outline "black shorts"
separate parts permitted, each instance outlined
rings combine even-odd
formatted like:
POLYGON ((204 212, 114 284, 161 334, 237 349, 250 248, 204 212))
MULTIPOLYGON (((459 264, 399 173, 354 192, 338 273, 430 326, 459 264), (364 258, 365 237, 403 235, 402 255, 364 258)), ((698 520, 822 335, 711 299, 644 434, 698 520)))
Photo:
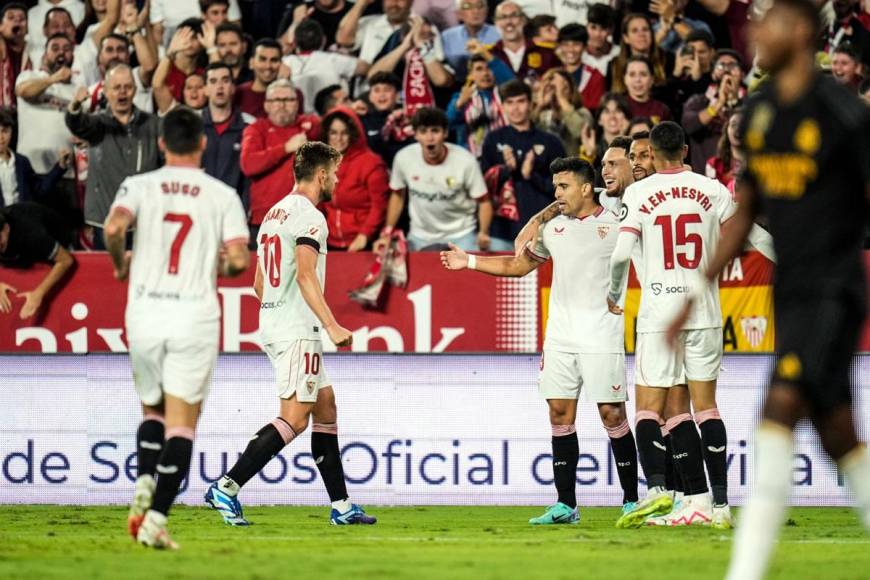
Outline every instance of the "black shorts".
POLYGON ((850 381, 850 364, 859 342, 865 316, 865 303, 862 297, 850 294, 844 294, 838 297, 819 297, 813 300, 806 299, 778 300, 775 306, 776 339, 778 356, 774 374, 774 381, 795 384, 810 406, 812 412, 825 414, 837 407, 850 404, 852 400, 850 381))

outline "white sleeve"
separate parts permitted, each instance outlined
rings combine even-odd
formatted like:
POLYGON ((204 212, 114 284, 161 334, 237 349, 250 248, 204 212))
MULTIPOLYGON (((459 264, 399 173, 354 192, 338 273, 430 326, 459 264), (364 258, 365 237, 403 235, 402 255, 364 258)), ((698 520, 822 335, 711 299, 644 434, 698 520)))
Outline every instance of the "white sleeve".
POLYGON ((150 14, 149 18, 151 24, 158 24, 163 22, 165 18, 163 7, 163 0, 151 0, 150 5, 150 14))
POLYGON ((227 191, 227 202, 225 205, 222 218, 222 243, 227 244, 235 242, 248 242, 250 235, 250 231, 248 227, 245 211, 238 195, 233 191, 227 191))
POLYGON ((619 302, 625 285, 625 280, 628 273, 632 251, 638 239, 638 235, 627 229, 623 230, 622 227, 617 238, 617 242, 610 260, 611 276, 611 282, 608 297, 614 302, 619 302))
POLYGON ((395 156, 392 169, 390 176, 389 186, 392 191, 399 191, 405 189, 407 186, 407 182, 403 173, 401 161, 404 156, 400 155, 395 156))
POLYGON ((753 247, 767 259, 776 264, 776 255, 775 253, 773 239, 769 232, 757 224, 753 224, 747 236, 747 244, 753 247))
POLYGON ((383 42, 379 46, 372 34, 369 34, 370 30, 374 28, 374 20, 379 16, 370 16, 360 17, 356 38, 357 44, 360 45, 360 51, 359 58, 371 66, 383 47, 383 42))
POLYGON ((718 193, 716 203, 716 209, 720 225, 722 223, 723 223, 732 217, 736 212, 737 207, 730 192, 727 187, 718 182, 718 193))
POLYGON ((349 81, 355 75, 358 60, 357 58, 344 55, 337 53, 330 53, 332 60, 332 64, 339 77, 349 81))
POLYGON ((110 209, 109 215, 116 209, 129 214, 135 219, 139 212, 141 204, 141 188, 136 186, 128 177, 121 184, 110 209))
POLYGON ((327 235, 327 229, 325 219, 321 213, 317 210, 312 208, 310 211, 306 211, 296 219, 293 223, 291 234, 297 245, 307 245, 319 252, 321 249, 326 247, 327 235))
POLYGON ((525 251, 527 255, 537 262, 544 263, 551 257, 551 255, 544 242, 543 235, 546 224, 539 228, 537 237, 530 243, 526 245, 525 251))
POLYGON ((239 6, 238 0, 229 0, 228 16, 227 16, 229 21, 241 21, 242 17, 239 6))
POLYGON ((479 165, 478 163, 473 161, 473 162, 469 164, 469 169, 467 177, 468 187, 468 192, 471 198, 479 200, 488 194, 488 190, 479 165))
POLYGON ((635 191, 634 186, 629 186, 623 197, 623 201, 619 216, 620 223, 619 232, 630 232, 640 238, 642 234, 642 227, 639 213, 636 207, 635 198, 635 191))

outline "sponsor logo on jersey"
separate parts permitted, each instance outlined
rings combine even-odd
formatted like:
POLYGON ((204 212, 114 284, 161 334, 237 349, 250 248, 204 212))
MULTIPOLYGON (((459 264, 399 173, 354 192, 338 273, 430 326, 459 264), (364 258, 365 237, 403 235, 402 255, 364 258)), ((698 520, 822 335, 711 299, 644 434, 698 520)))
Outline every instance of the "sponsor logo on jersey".
POLYGON ((454 188, 457 183, 456 179, 453 177, 447 177, 445 181, 448 188, 454 188))
POLYGON ((740 320, 740 326, 745 337, 753 348, 757 348, 763 340, 766 333, 768 322, 767 318, 762 316, 753 316, 749 317, 742 317, 740 320))
POLYGON ((597 231, 598 235, 600 239, 605 239, 608 234, 610 230, 610 226, 598 226, 597 231))
POLYGON ((688 294, 691 290, 691 286, 665 286, 661 283, 651 283, 650 287, 654 295, 658 296, 663 293, 666 294, 688 294))
POLYGON ((542 144, 536 144, 533 146, 533 150, 536 155, 541 155, 543 154, 545 150, 545 146, 542 144))

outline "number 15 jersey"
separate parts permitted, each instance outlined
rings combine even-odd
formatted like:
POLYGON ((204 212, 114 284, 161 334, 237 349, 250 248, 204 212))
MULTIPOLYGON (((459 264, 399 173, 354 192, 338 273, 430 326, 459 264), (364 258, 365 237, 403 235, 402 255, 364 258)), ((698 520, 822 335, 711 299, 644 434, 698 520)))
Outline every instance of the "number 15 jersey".
MULTIPOLYGON (((620 230, 630 232, 638 236, 642 244, 643 284, 637 327, 638 332, 664 332, 681 309, 694 284, 699 283, 699 275, 705 272, 719 241, 721 224, 734 215, 736 207, 728 189, 719 182, 684 169, 659 172, 627 188, 623 201, 620 230)), ((696 301, 684 330, 722 327, 722 320, 717 281, 696 301)))
POLYGON ((263 292, 259 318, 261 341, 265 345, 277 342, 301 339, 321 340, 320 322, 305 301, 296 279, 297 270, 296 247, 303 247, 304 251, 312 251, 317 253, 316 273, 321 289, 324 289, 327 250, 326 243, 328 232, 325 216, 303 195, 295 192, 286 196, 268 211, 259 230, 258 249, 258 263, 263 275, 263 292))

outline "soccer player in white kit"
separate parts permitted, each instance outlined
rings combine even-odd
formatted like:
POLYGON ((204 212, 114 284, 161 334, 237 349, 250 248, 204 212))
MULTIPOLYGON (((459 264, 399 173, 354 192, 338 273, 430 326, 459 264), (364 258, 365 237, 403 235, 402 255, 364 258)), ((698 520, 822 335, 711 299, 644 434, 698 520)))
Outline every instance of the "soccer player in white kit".
MULTIPOLYGON (((711 284, 695 302, 691 315, 685 324, 676 350, 671 349, 665 338, 665 332, 674 316, 682 307, 714 252, 719 239, 721 224, 734 215, 736 208, 729 191, 718 182, 686 170, 683 165, 686 148, 684 131, 675 123, 665 122, 656 126, 650 134, 653 157, 657 173, 629 187, 624 197, 619 239, 611 261, 612 278, 607 300, 612 313, 623 314, 618 302, 622 296, 632 250, 639 238, 642 245, 643 285, 637 325, 636 384, 636 429, 638 448, 649 491, 635 509, 624 514, 617 523, 617 527, 639 527, 649 518, 672 512, 673 498, 665 489, 665 447, 660 426, 669 388, 688 382, 690 395, 705 448, 714 450, 723 461, 708 462, 712 484, 724 483, 727 476, 726 452, 727 435, 716 405, 715 392, 722 354, 722 322, 717 283, 711 284)), ((693 523, 730 526, 730 512, 728 506, 711 505, 704 481, 703 491, 687 489, 682 508, 693 523)), ((675 453, 679 454, 685 443, 675 429, 671 434, 675 453)))
POLYGON ((337 415, 334 392, 323 367, 321 328, 336 346, 349 346, 353 340, 351 332, 337 323, 323 295, 327 247, 327 223, 317 204, 330 200, 337 181, 336 173, 342 157, 334 148, 320 142, 309 142, 299 149, 294 160, 295 190, 273 206, 266 215, 259 231, 257 269, 254 288, 261 302, 260 321, 261 342, 275 370, 277 391, 280 402, 280 414, 256 433, 235 465, 207 490, 205 498, 207 504, 220 512, 227 524, 239 526, 248 525, 237 496, 241 488, 287 445, 304 431, 313 416, 311 451, 332 503, 330 522, 335 525, 374 524, 376 519, 348 500, 337 435, 337 415))
POLYGON ((579 519, 576 498, 576 471, 579 455, 579 447, 575 425, 578 398, 597 403, 602 421, 610 437, 617 463, 628 461, 636 466, 636 450, 625 412, 624 331, 623 318, 611 315, 602 296, 607 290, 610 278, 610 256, 615 246, 618 233, 618 217, 601 206, 598 193, 593 189, 594 171, 590 164, 578 158, 562 158, 553 162, 550 167, 561 215, 543 225, 535 242, 518 256, 498 257, 481 257, 467 254, 456 246, 441 254, 442 264, 449 270, 471 269, 498 276, 524 276, 552 257, 554 263, 553 286, 538 391, 548 402, 552 436, 554 481, 559 499, 542 516, 529 520, 534 525, 578 523, 579 519))
POLYGON ((125 320, 135 386, 142 403, 144 417, 137 432, 138 470, 136 489, 128 520, 129 531, 140 543, 157 548, 178 548, 167 532, 167 514, 190 467, 194 432, 218 353, 220 309, 216 291, 216 275, 237 276, 249 266, 248 228, 243 208, 237 192, 201 170, 201 158, 206 145, 201 118, 188 108, 179 108, 165 115, 159 145, 165 154, 166 167, 126 179, 121 185, 105 224, 106 246, 112 259, 117 280, 130 278, 125 320), (125 235, 134 225, 136 229, 132 254, 125 252, 125 235))

